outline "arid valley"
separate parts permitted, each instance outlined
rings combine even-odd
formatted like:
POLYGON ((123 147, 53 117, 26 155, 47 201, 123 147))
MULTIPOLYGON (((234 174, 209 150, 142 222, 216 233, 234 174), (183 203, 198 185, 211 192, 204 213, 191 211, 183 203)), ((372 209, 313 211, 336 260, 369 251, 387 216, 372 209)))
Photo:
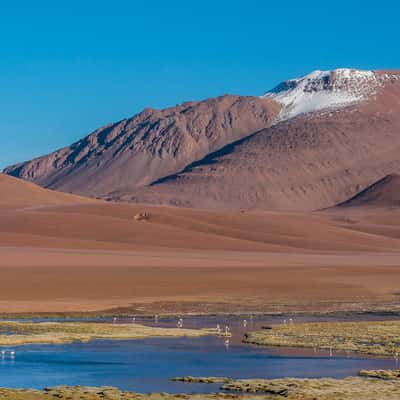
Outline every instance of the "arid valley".
MULTIPOLYGON (((138 361, 142 372, 132 381, 121 381, 122 388, 145 392, 156 391, 210 393, 216 391, 265 393, 266 398, 308 398, 319 393, 322 400, 339 391, 347 399, 356 399, 357 393, 364 397, 377 391, 390 400, 399 394, 396 375, 399 325, 400 239, 400 210, 395 206, 392 193, 397 191, 398 178, 394 177, 374 187, 348 203, 315 212, 290 212, 259 210, 210 210, 109 202, 52 191, 6 175, 0 175, 2 197, 0 206, 1 274, 0 310, 3 320, 16 322, 0 322, 0 345, 3 349, 3 364, 26 363, 36 346, 42 346, 42 355, 36 362, 40 368, 54 358, 47 348, 58 354, 67 350, 74 357, 81 357, 84 349, 94 363, 105 355, 102 343, 112 340, 124 352, 115 359, 122 363, 122 354, 147 354, 157 342, 159 346, 176 346, 187 352, 182 367, 178 365, 150 384, 141 383, 142 373, 148 380, 154 370, 147 360, 138 361), (245 337, 249 343, 262 343, 272 368, 275 356, 299 367, 311 369, 312 375, 295 374, 299 379, 293 383, 284 379, 235 381, 230 378, 183 378, 167 383, 174 375, 194 373, 211 376, 220 371, 239 378, 257 376, 264 361, 245 360, 252 346, 240 343, 245 337), (210 353, 206 369, 193 368, 192 351, 198 357, 210 353), (225 359, 215 371, 212 355, 225 359), (332 376, 337 379, 316 379, 322 372, 316 372, 314 361, 325 376, 332 376), (314 355, 308 361, 310 350, 298 350, 304 346, 314 347, 314 355), (93 343, 81 349, 69 342, 93 343), (369 374, 356 378, 341 378, 358 373, 369 374), (260 331, 264 323, 271 327, 272 331, 260 331), (224 348, 231 353, 229 357, 220 353, 224 348), (380 373, 391 374, 384 378, 373 376, 380 373), (344 345, 341 340, 344 334, 348 336, 344 345), (303 377, 314 377, 308 384, 303 377), (333 336, 327 340, 325 330, 333 336), (200 345, 203 336, 208 339, 200 345)), ((75 397, 82 399, 131 399, 138 394, 111 389, 60 388, 43 391, 0 390, 4 399, 22 400, 75 397)), ((35 375, 28 385, 39 389, 48 381, 51 387, 60 382, 100 385, 98 379, 84 377, 80 361, 76 366, 82 376, 77 381, 67 372, 61 382, 54 378, 46 381, 45 375, 35 375)), ((117 369, 112 375, 100 379, 101 385, 113 385, 125 375, 117 369)), ((272 377, 283 378, 288 367, 281 365, 276 372, 265 372, 272 377)), ((192 398, 224 398, 225 394, 184 395, 192 398)), ((163 354, 158 352, 156 357, 162 365, 163 354)))

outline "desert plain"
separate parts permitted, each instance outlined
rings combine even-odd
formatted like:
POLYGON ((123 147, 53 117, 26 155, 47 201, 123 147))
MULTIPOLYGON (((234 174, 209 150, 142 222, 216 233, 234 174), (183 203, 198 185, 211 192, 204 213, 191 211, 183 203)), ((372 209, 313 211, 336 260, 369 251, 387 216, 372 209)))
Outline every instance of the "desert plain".
POLYGON ((0 175, 0 273, 1 277, 0 310, 1 314, 26 313, 88 312, 97 313, 113 310, 126 313, 205 313, 305 311, 309 312, 395 310, 400 296, 400 209, 376 202, 357 205, 341 206, 320 211, 303 213, 254 210, 207 210, 108 202, 56 192, 4 175, 0 175), (134 216, 146 212, 150 217, 137 221, 134 216))

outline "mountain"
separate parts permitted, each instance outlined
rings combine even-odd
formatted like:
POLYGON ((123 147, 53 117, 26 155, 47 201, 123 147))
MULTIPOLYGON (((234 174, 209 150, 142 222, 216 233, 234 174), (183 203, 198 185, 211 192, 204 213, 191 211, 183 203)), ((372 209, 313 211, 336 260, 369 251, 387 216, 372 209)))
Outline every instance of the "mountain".
POLYGON ((400 207, 400 175, 392 174, 384 177, 360 192, 350 199, 339 205, 339 206, 344 207, 365 206, 378 207, 400 207))
POLYGON ((287 210, 313 210, 330 207, 348 199, 386 175, 400 173, 400 71, 363 71, 348 69, 316 71, 303 77, 286 81, 259 98, 227 96, 160 111, 148 110, 132 118, 99 130, 76 144, 47 156, 6 169, 7 173, 31 180, 49 187, 117 200, 155 203, 207 208, 253 208, 287 210), (199 130, 196 121, 201 121, 199 130))
POLYGON ((165 176, 179 171, 192 162, 199 159, 231 142, 240 139, 269 125, 280 109, 279 105, 269 99, 225 95, 220 97, 199 102, 189 102, 163 110, 147 109, 131 118, 101 128, 76 143, 45 156, 5 169, 5 173, 28 180, 49 188, 92 196, 106 196, 110 193, 121 188, 131 191, 138 187, 149 184, 165 176))
POLYGON ((77 196, 45 189, 32 183, 0 173, 0 207, 12 208, 45 206, 77 204, 85 204, 91 202, 91 200, 77 196))
POLYGON ((265 96, 281 103, 282 109, 273 125, 211 154, 182 171, 150 186, 131 193, 127 191, 114 194, 114 199, 166 203, 191 207, 220 208, 253 208, 300 211, 326 208, 346 200, 384 176, 400 171, 400 72, 369 72, 345 70, 313 73, 303 78, 285 82, 265 96))

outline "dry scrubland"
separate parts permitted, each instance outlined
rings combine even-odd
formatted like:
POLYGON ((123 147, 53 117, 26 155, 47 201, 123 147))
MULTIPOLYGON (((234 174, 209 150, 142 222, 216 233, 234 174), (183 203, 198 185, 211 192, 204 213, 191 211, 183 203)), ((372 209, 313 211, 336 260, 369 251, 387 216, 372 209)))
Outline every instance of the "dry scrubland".
POLYGON ((332 350, 357 352, 374 355, 393 356, 400 357, 400 321, 379 321, 377 322, 334 322, 312 323, 293 323, 272 326, 271 329, 247 333, 244 340, 245 342, 259 345, 270 346, 302 347, 332 350))
POLYGON ((69 323, 65 322, 59 323, 38 323, 10 322, 0 322, 0 346, 20 345, 24 344, 47 343, 68 343, 76 341, 86 342, 95 339, 117 339, 121 340, 130 339, 136 339, 148 337, 174 337, 187 336, 196 337, 213 334, 218 335, 217 331, 213 329, 207 329, 197 330, 193 329, 161 328, 149 327, 137 324, 117 324, 95 323, 69 323))

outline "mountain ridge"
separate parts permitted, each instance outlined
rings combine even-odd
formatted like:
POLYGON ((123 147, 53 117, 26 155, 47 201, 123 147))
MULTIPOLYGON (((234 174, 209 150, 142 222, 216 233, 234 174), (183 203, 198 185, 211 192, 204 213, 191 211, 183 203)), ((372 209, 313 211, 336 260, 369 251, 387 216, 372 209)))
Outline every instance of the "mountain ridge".
POLYGON ((101 128, 73 144, 42 157, 6 168, 5 173, 25 179, 31 180, 41 185, 59 190, 75 192, 86 195, 103 195, 125 184, 134 187, 144 185, 184 168, 188 164, 223 146, 228 143, 267 126, 280 109, 279 105, 268 99, 227 95, 198 102, 186 102, 181 105, 162 110, 146 109, 133 117, 101 128))
POLYGON ((389 174, 378 180, 371 185, 361 191, 351 198, 342 203, 338 204, 337 207, 354 207, 358 206, 381 207, 396 207, 400 206, 400 174, 389 174))

